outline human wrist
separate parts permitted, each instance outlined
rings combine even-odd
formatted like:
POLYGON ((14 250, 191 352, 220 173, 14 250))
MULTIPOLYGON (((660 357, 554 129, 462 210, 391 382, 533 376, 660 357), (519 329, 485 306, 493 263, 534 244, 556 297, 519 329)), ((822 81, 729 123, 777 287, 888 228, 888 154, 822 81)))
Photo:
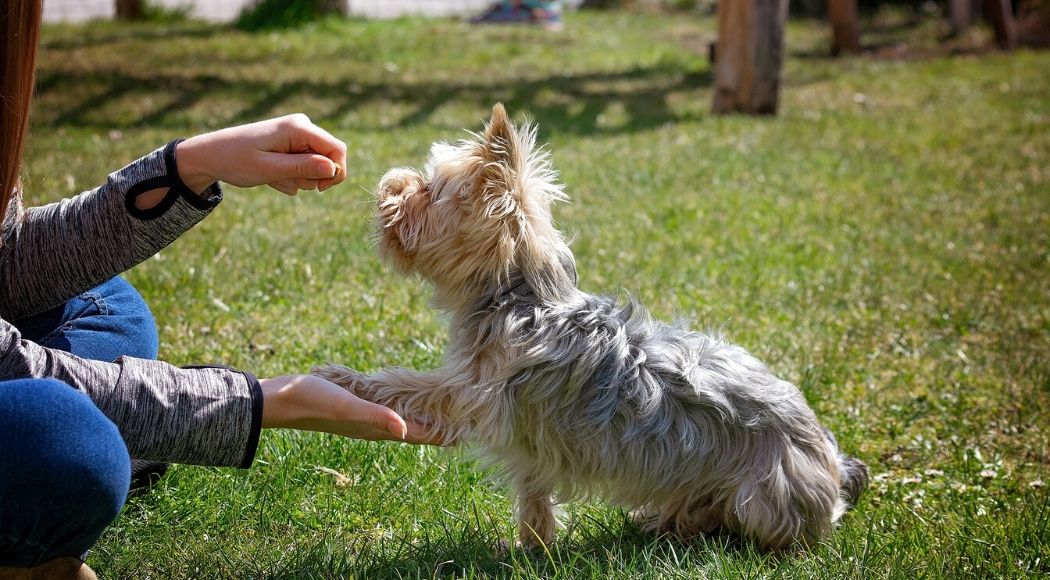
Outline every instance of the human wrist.
POLYGON ((328 422, 347 420, 340 405, 334 404, 323 393, 319 393, 315 385, 309 383, 317 379, 308 375, 289 375, 259 380, 264 403, 261 423, 263 428, 282 428, 316 430, 325 430, 323 425, 328 422))
POLYGON ((180 142, 176 145, 175 153, 178 176, 187 187, 196 194, 200 194, 207 190, 210 186, 218 181, 218 177, 208 169, 210 157, 207 153, 207 141, 206 136, 195 136, 180 142))
POLYGON ((286 428, 295 420, 291 411, 290 396, 292 388, 290 376, 259 379, 263 399, 262 428, 286 428))

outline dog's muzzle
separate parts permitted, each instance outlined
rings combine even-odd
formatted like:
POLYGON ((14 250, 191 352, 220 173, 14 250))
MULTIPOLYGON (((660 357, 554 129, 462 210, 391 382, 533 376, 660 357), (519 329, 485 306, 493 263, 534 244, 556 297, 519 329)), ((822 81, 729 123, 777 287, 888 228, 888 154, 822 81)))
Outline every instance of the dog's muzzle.
POLYGON ((392 227, 404 218, 406 204, 410 203, 421 192, 426 188, 421 174, 409 169, 398 168, 388 171, 380 181, 378 188, 378 202, 381 225, 385 228, 392 227))

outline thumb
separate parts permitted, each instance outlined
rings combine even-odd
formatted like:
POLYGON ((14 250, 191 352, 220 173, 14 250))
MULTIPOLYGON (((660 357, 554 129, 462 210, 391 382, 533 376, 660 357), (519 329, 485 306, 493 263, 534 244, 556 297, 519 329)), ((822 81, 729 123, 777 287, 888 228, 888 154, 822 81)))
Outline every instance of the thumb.
POLYGON ((266 153, 263 162, 267 168, 270 176, 269 181, 278 181, 286 179, 308 179, 313 180, 330 179, 336 176, 337 164, 327 157, 316 154, 302 154, 266 153))

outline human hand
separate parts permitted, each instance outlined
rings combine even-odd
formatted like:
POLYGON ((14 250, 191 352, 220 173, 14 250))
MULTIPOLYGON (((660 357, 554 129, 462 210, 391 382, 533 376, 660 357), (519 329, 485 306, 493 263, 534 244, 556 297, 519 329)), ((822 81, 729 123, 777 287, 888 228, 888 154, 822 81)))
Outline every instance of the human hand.
POLYGON ((440 436, 427 436, 427 427, 406 421, 391 409, 364 400, 352 394, 330 381, 311 375, 292 375, 260 380, 264 398, 262 428, 285 428, 332 433, 355 439, 374 440, 390 440, 421 444, 441 445, 440 436))
POLYGON ((295 195, 299 190, 326 189, 343 181, 346 175, 346 145, 313 123, 304 114, 295 114, 225 129, 193 137, 179 143, 175 149, 179 175, 185 184, 196 193, 202 192, 218 180, 240 187, 249 187, 266 184, 288 195, 295 195))

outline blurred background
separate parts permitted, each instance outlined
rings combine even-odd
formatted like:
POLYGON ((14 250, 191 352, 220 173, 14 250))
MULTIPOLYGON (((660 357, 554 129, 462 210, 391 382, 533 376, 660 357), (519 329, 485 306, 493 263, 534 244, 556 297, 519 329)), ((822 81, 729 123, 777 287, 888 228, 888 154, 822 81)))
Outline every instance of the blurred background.
MULTIPOLYGON (((345 13, 357 16, 385 18, 409 15, 447 16, 473 14, 487 7, 491 0, 344 0, 342 9, 345 13)), ((146 0, 151 6, 168 10, 181 11, 188 16, 217 21, 232 21, 247 8, 253 5, 254 0, 146 0)), ((48 0, 45 4, 45 21, 80 21, 97 18, 112 18, 117 16, 119 3, 111 0, 48 0)))
POLYGON ((349 145, 346 183, 290 198, 267 188, 224 187, 224 201, 205 221, 126 275, 150 304, 159 325, 162 359, 175 364, 222 363, 266 376, 303 372, 327 360, 368 372, 390 366, 439 367, 448 330, 422 281, 398 277, 375 256, 372 222, 375 183, 392 166, 422 167, 432 144, 478 130, 498 100, 518 122, 535 121, 571 201, 551 209, 576 255, 581 289, 596 293, 630 293, 659 317, 725 333, 798 387, 843 448, 872 466, 872 487, 831 538, 802 557, 771 558, 721 535, 684 542, 638 533, 622 509, 591 501, 568 505, 568 526, 548 554, 499 553, 492 548, 511 535, 511 501, 465 456, 452 451, 349 442, 318 435, 268 431, 250 471, 175 466, 151 494, 133 499, 87 560, 102 578, 431 578, 435 577, 652 578, 1050 578, 1050 93, 1049 0, 623 0, 498 2, 474 0, 197 0, 47 0, 24 175, 26 205, 50 202, 95 187, 111 172, 172 139, 300 111, 349 145))

